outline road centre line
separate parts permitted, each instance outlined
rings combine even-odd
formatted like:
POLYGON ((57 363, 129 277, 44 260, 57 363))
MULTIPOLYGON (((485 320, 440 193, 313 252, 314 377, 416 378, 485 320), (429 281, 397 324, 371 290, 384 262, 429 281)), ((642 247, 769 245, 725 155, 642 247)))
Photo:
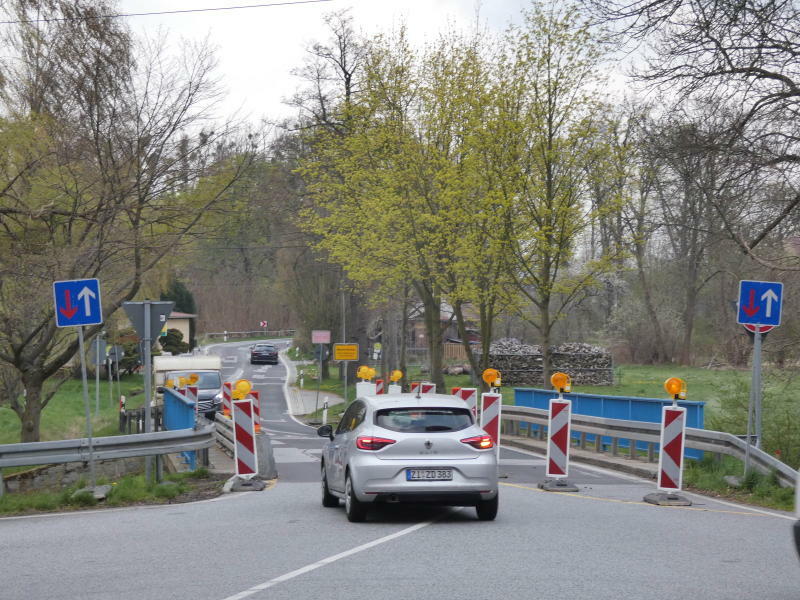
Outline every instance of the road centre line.
POLYGON ((434 519, 419 523, 394 533, 328 557, 267 581, 237 594, 225 598, 222 600, 241 600, 259 592, 332 563, 414 532, 434 523, 445 517, 434 519))
MULTIPOLYGON (((676 509, 700 512, 708 512, 724 514, 742 515, 753 517, 769 517, 790 518, 783 515, 748 508, 740 511, 724 510, 701 507, 673 506, 665 506, 661 507, 642 501, 634 501, 585 495, 577 493, 567 492, 556 492, 560 496, 566 496, 589 500, 631 505, 637 505, 658 508, 676 509)), ((500 485, 533 491, 548 494, 552 494, 555 492, 548 492, 541 489, 514 483, 500 482, 500 485)))

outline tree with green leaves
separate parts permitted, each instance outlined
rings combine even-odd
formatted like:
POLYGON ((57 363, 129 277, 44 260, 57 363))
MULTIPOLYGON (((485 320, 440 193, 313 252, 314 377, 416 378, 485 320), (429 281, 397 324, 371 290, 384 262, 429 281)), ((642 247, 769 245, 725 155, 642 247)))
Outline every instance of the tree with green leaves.
MULTIPOLYGON (((598 126, 606 107, 597 98, 601 56, 599 43, 592 35, 588 24, 573 7, 545 8, 538 4, 524 14, 523 25, 510 28, 498 70, 501 90, 497 95, 496 149, 503 154, 490 168, 494 169, 506 202, 514 207, 505 213, 508 239, 512 246, 513 262, 511 269, 517 288, 533 306, 533 313, 521 313, 538 331, 542 347, 544 380, 548 383, 550 372, 550 347, 554 325, 598 282, 598 276, 615 268, 613 257, 602 253, 590 261, 577 256, 578 244, 598 215, 587 200, 586 191, 594 171, 595 157, 604 150, 598 143, 598 126)), ((603 210, 616 210, 611 204, 603 210)))

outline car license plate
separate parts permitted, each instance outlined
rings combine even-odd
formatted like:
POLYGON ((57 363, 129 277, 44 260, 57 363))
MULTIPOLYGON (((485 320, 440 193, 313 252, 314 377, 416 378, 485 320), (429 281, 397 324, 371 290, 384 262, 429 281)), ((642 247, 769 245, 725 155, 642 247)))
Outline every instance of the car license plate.
POLYGON ((414 469, 408 468, 406 472, 407 481, 448 481, 453 480, 452 469, 414 469))

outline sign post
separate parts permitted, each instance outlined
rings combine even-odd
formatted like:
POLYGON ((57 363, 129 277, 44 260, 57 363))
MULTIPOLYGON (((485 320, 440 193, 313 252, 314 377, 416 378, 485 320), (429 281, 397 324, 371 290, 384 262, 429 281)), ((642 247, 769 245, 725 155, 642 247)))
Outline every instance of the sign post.
POLYGON ((318 409, 319 399, 321 381, 323 366, 324 351, 323 344, 329 344, 331 340, 331 334, 330 330, 312 330, 312 344, 318 344, 319 358, 319 367, 317 379, 317 389, 315 403, 315 413, 318 409))
MULTIPOLYGON (((358 360, 359 352, 359 345, 356 343, 337 343, 333 345, 333 361, 348 362, 358 360)), ((346 404, 347 402, 347 365, 345 365, 344 372, 344 398, 346 404)))
MULTIPOLYGON (((143 343, 144 386, 145 392, 145 432, 150 434, 152 427, 151 420, 152 372, 151 349, 155 340, 153 334, 161 330, 174 306, 174 302, 168 301, 146 301, 142 302, 124 302, 123 307, 129 319, 137 332, 143 343)), ((151 481, 152 457, 146 457, 145 468, 146 481, 151 481)))
POLYGON ((83 326, 103 324, 102 310, 99 285, 99 279, 85 279, 81 280, 66 280, 53 282, 53 287, 56 323, 58 328, 78 326, 79 355, 81 364, 82 384, 85 412, 90 472, 90 483, 92 488, 96 487, 95 467, 94 462, 91 419, 85 354, 84 335, 83 326))
POLYGON ((781 324, 783 284, 779 282, 740 280, 737 316, 737 323, 741 324, 753 331, 753 355, 750 400, 748 406, 747 444, 745 460, 745 475, 749 469, 751 435, 754 419, 755 423, 756 448, 761 448, 762 419, 761 414, 762 397, 761 364, 762 334, 781 324))

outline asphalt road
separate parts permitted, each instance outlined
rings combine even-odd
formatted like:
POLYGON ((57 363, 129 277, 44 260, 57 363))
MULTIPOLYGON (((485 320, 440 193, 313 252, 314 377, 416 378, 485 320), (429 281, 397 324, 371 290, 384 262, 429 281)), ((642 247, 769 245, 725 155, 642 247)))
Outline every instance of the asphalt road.
POLYGON ((226 378, 249 377, 266 400, 262 425, 272 437, 279 473, 278 482, 268 491, 235 494, 200 503, 0 519, 0 599, 243 600, 327 598, 370 599, 471 599, 589 598, 593 600, 644 599, 650 600, 755 598, 797 600, 800 596, 800 568, 791 539, 792 515, 735 506, 695 495, 692 508, 655 507, 641 502, 643 495, 653 490, 653 483, 599 470, 572 466, 570 479, 581 488, 575 495, 540 492, 535 484, 543 478, 543 459, 523 452, 503 449, 500 511, 496 522, 478 522, 472 509, 389 507, 373 512, 365 524, 348 523, 342 509, 323 509, 319 499, 318 460, 322 440, 288 414, 282 387, 283 366, 252 367, 245 362, 247 343, 213 348, 226 358, 226 378))

